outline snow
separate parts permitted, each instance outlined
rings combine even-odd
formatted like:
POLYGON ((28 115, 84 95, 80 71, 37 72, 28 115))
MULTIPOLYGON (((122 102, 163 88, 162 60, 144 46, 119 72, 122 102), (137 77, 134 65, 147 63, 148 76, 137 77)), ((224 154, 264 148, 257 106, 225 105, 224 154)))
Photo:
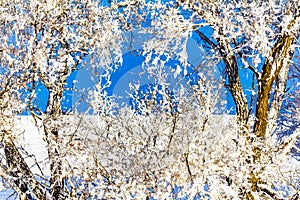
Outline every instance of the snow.
MULTIPOLYGON (((43 132, 36 127, 33 118, 30 116, 18 116, 15 121, 15 131, 22 134, 17 135, 17 143, 21 145, 29 154, 36 158, 45 175, 50 174, 49 169, 47 155, 47 145, 43 138, 43 132)), ((99 157, 103 160, 102 164, 108 169, 111 164, 115 165, 114 159, 115 160, 119 159, 118 153, 119 155, 118 147, 112 148, 115 145, 104 139, 100 141, 98 136, 86 128, 94 126, 93 129, 101 130, 103 124, 97 120, 97 116, 93 115, 83 117, 81 121, 83 123, 78 131, 82 134, 82 138, 85 138, 85 142, 89 144, 90 149, 86 149, 83 151, 99 152, 99 157), (105 158, 105 151, 110 151, 110 157, 105 158)), ((235 116, 231 115, 215 115, 210 118, 207 131, 201 136, 206 137, 206 147, 205 151, 202 151, 204 157, 213 156, 216 146, 218 146, 218 141, 222 141, 224 137, 223 133, 229 134, 227 138, 235 138, 234 132, 228 131, 224 132, 224 128, 230 130, 231 124, 234 120, 235 116)), ((287 163, 283 163, 281 167, 281 171, 293 171, 296 169, 300 170, 300 162, 292 158, 287 163)), ((123 164, 128 164, 125 166, 119 166, 122 168, 127 168, 127 172, 134 170, 139 170, 139 166, 132 165, 135 159, 133 158, 126 158, 123 164)), ((68 157, 70 163, 76 164, 77 167, 81 166, 80 162, 87 161, 88 159, 84 157, 79 157, 76 155, 72 157, 68 157)), ((36 175, 40 173, 37 167, 33 165, 34 161, 30 156, 25 159, 36 175)), ((0 200, 8 197, 13 191, 8 189, 6 192, 1 184, 0 200)), ((184 141, 176 138, 177 133, 174 137, 174 145, 183 149, 184 149, 184 141)), ((175 162, 171 156, 162 163, 158 165, 149 166, 149 168, 175 162)), ((64 121, 75 121, 74 116, 65 116, 64 121)), ((139 162, 146 162, 144 163, 139 163, 142 165, 146 164, 149 160, 145 158, 139 162)), ((190 145, 190 150, 199 148, 196 144, 196 146, 190 145)), ((190 156, 191 160, 194 155, 191 152, 190 156)), ((151 158, 152 162, 158 162, 151 158)), ((230 175, 229 170, 227 175, 230 175)), ((145 156, 151 156, 150 154, 145 156)), ((158 146, 159 141, 157 141, 158 146)), ((119 167, 113 166, 117 168, 119 167)), ((212 169, 211 165, 210 169, 212 169)))
POLYGON ((18 142, 28 153, 28 155, 32 155, 34 156, 29 156, 26 160, 28 165, 33 167, 32 168, 33 172, 39 174, 39 170, 38 170, 37 166, 33 165, 35 162, 32 158, 36 158, 37 161, 42 169, 46 174, 50 174, 48 169, 46 166, 47 155, 48 156, 46 145, 47 146, 46 142, 43 140, 43 136, 39 131, 34 122, 33 118, 30 116, 18 116, 15 121, 15 127, 14 127, 17 133, 22 133, 17 136, 18 140, 18 142))

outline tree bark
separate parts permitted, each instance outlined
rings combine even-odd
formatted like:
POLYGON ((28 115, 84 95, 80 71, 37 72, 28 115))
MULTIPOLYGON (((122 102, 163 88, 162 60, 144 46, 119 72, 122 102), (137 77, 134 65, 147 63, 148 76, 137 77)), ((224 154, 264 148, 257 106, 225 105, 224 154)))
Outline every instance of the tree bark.
MULTIPOLYGON (((285 88, 287 80, 287 75, 291 59, 293 55, 294 51, 291 47, 295 40, 293 36, 285 34, 278 38, 273 48, 272 49, 271 54, 266 60, 262 68, 261 78, 259 81, 258 95, 257 99, 256 112, 256 120, 254 126, 254 133, 257 138, 259 143, 264 146, 267 139, 271 136, 273 127, 274 127, 283 99, 285 92, 285 88), (270 98, 273 86, 274 88, 274 92, 273 99, 270 98)), ((256 175, 252 174, 252 176, 249 180, 252 186, 251 190, 254 192, 262 191, 270 196, 273 194, 265 189, 263 190, 256 185, 262 180, 256 175)), ((253 146, 253 150, 254 154, 252 163, 259 163, 261 158, 261 148, 259 147, 253 146)))
POLYGON ((228 86, 227 86, 234 100, 236 108, 237 118, 237 122, 240 127, 238 128, 244 128, 248 129, 248 122, 249 112, 248 103, 245 95, 242 88, 240 77, 238 70, 238 67, 236 59, 234 56, 230 56, 223 59, 226 65, 226 72, 228 76, 229 82, 228 86))
POLYGON ((50 182, 50 193, 54 199, 63 199, 63 193, 64 187, 62 173, 62 167, 61 152, 59 138, 59 131, 61 128, 60 122, 58 121, 61 117, 62 111, 61 106, 66 80, 69 72, 67 67, 65 67, 64 71, 61 72, 59 77, 55 84, 48 88, 49 92, 48 102, 46 108, 46 119, 44 123, 44 129, 46 137, 46 140, 48 144, 48 155, 50 162, 50 169, 51 173, 50 182))
POLYGON ((267 128, 269 123, 274 123, 274 120, 277 118, 278 112, 282 102, 282 95, 284 95, 286 76, 281 78, 285 78, 285 79, 279 80, 279 73, 287 73, 289 66, 289 61, 293 55, 293 51, 290 47, 294 42, 294 37, 285 34, 278 39, 273 48, 270 55, 267 59, 263 66, 261 78, 259 82, 258 96, 256 108, 256 120, 254 126, 254 131, 255 135, 261 139, 264 139, 267 132, 267 128), (283 84, 276 88, 272 106, 271 113, 269 108, 270 104, 270 96, 273 84, 276 79, 283 84), (273 122, 269 120, 269 119, 273 119, 273 122))
POLYGON ((53 199, 62 199, 63 182, 62 177, 62 163, 60 155, 59 135, 59 131, 60 127, 57 127, 57 120, 59 120, 61 113, 61 103, 63 91, 63 88, 59 88, 58 90, 50 90, 49 95, 48 103, 46 109, 46 116, 47 118, 44 125, 45 134, 47 139, 48 147, 48 155, 50 163, 50 170, 51 174, 50 181, 50 193, 53 199))
POLYGON ((229 45, 219 40, 219 44, 218 45, 214 43, 202 33, 199 30, 195 29, 195 31, 203 41, 207 43, 221 55, 225 64, 226 70, 226 74, 228 78, 229 83, 227 87, 229 90, 234 100, 236 108, 237 118, 237 122, 239 126, 239 128, 244 129, 248 129, 249 128, 248 123, 249 112, 248 103, 245 95, 243 91, 240 78, 237 61, 234 55, 228 55, 229 45))
POLYGON ((45 199, 45 192, 38 181, 37 182, 36 178, 31 171, 31 170, 20 153, 18 149, 14 143, 9 137, 10 136, 3 136, 6 137, 3 141, 4 145, 4 151, 6 159, 7 167, 7 171, 14 179, 13 184, 14 182, 15 187, 19 189, 23 194, 25 194, 27 199, 45 199))

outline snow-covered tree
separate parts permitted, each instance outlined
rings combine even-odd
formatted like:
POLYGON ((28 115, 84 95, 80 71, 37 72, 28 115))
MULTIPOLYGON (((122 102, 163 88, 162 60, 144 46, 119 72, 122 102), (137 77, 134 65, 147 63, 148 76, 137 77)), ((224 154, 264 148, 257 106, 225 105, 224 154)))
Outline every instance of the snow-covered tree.
POLYGON ((298 79, 292 71, 299 69, 297 59, 299 40, 300 8, 297 0, 279 1, 180 1, 176 2, 142 1, 101 2, 92 0, 28 1, 4 1, 0 2, 1 38, 0 120, 2 149, 1 174, 5 182, 17 192, 20 198, 35 199, 80 199, 97 198, 111 199, 116 198, 157 199, 180 198, 184 197, 204 199, 278 199, 299 197, 299 167, 290 155, 291 150, 297 151, 296 141, 299 135, 299 109, 297 98, 290 98, 292 94, 298 94, 299 85, 289 90, 298 79), (145 57, 142 68, 153 82, 145 88, 141 87, 138 80, 133 80, 128 91, 130 103, 120 105, 114 96, 108 96, 106 90, 110 84, 110 76, 118 67, 122 67, 122 46, 139 42, 139 48, 133 51, 145 57), (16 115, 25 112, 30 112, 40 135, 44 138, 47 151, 46 167, 35 174, 18 137, 21 130, 16 127, 16 115), (88 62, 93 72, 106 71, 91 74, 96 81, 94 89, 87 89, 89 95, 84 99, 93 115, 62 112, 63 96, 67 89, 67 79, 76 71, 86 67, 88 62), (200 52, 198 66, 191 66, 188 61, 187 42, 192 35, 197 36, 200 52), (229 90, 235 105, 235 115, 227 115, 223 93, 229 90), (274 133, 281 134, 288 130, 282 127, 290 124, 295 125, 293 133, 279 140, 274 133), (37 91, 43 87, 45 107, 40 105, 41 97, 37 91), (140 34, 139 38, 131 37, 133 32, 140 34), (292 120, 286 116, 292 111, 292 120))
POLYGON ((102 8, 95 2, 89 1, 1 1, 1 63, 2 67, 1 74, 4 78, 1 82, 1 104, 3 119, 1 123, 4 127, 2 136, 4 143, 4 147, 6 166, 10 176, 6 180, 21 194, 26 194, 27 198, 45 199, 46 191, 44 186, 37 182, 30 169, 26 164, 16 145, 9 138, 13 137, 13 122, 7 123, 7 120, 12 120, 16 114, 15 110, 27 111, 21 105, 27 104, 26 108, 33 115, 37 126, 44 136, 48 149, 48 156, 51 173, 49 183, 49 192, 53 198, 58 199, 65 188, 62 173, 62 157, 63 153, 61 147, 61 133, 63 125, 61 104, 67 78, 75 71, 79 69, 83 58, 88 54, 97 50, 101 55, 100 63, 103 67, 117 61, 120 56, 118 52, 121 30, 119 29, 117 17, 119 13, 115 13, 112 9, 102 8), (38 83, 46 89, 46 108, 42 108, 37 103, 38 83))

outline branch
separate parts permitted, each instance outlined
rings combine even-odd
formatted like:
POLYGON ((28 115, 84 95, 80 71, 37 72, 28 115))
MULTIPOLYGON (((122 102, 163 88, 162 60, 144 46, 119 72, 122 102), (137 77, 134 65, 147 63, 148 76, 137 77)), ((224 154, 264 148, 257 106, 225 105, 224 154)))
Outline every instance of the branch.
POLYGON ((263 192, 273 199, 280 200, 284 200, 279 198, 278 198, 276 194, 277 193, 275 193, 264 187, 259 187, 259 190, 263 192))
POLYGON ((189 153, 190 152, 188 152, 184 154, 185 161, 189 175, 192 182, 193 185, 193 178, 189 163, 188 159, 189 153))
MULTIPOLYGON (((14 185, 15 183, 15 187, 18 187, 22 192, 23 193, 30 193, 30 188, 35 196, 39 199, 45 199, 45 193, 39 182, 37 181, 29 167, 22 156, 12 140, 9 138, 5 138, 3 142, 4 142, 4 149, 6 160, 8 166, 11 170, 8 171, 8 174, 15 178, 14 185)), ((6 133, 6 137, 7 135, 9 133, 6 133)))
POLYGON ((287 155, 289 153, 296 142, 299 136, 300 136, 300 132, 296 133, 298 134, 293 134, 288 138, 286 142, 282 143, 275 151, 276 152, 282 151, 283 153, 283 154, 287 155))
POLYGON ((218 50, 221 54, 221 52, 218 46, 211 41, 210 39, 197 29, 195 27, 194 30, 199 36, 199 37, 212 47, 212 48, 218 50))
POLYGON ((293 35, 288 35, 284 34, 283 36, 279 37, 272 49, 270 54, 263 65, 261 78, 259 81, 259 87, 257 101, 256 116, 257 120, 255 121, 254 128, 254 133, 261 138, 264 138, 267 132, 268 128, 272 128, 274 122, 270 122, 270 119, 274 121, 278 114, 278 112, 282 102, 282 98, 281 97, 284 93, 285 86, 287 80, 286 75, 280 75, 280 73, 286 73, 289 68, 289 62, 285 62, 287 58, 290 61, 294 51, 290 47, 295 41, 293 35), (276 79, 282 82, 281 86, 276 86, 275 94, 278 99, 273 100, 271 106, 269 105, 270 97, 271 92, 273 84, 276 79), (271 108, 274 111, 270 112, 271 108))
POLYGON ((229 81, 229 83, 228 88, 233 97, 235 104, 237 112, 238 122, 239 125, 241 125, 241 128, 246 128, 248 127, 247 122, 248 124, 248 112, 249 114, 248 104, 247 100, 242 88, 239 72, 237 60, 235 56, 233 55, 228 54, 225 50, 229 45, 221 41, 220 44, 216 44, 212 42, 209 38, 199 31, 198 29, 194 28, 194 30, 199 36, 202 39, 220 54, 223 59, 224 62, 226 67, 226 73, 228 77, 229 81))

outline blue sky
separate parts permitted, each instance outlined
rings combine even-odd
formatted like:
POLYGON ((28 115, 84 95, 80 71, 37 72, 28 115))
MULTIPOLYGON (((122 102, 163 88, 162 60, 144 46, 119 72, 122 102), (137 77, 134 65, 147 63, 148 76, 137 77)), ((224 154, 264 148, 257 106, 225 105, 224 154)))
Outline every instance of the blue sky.
MULTIPOLYGON (((120 103, 129 103, 129 100, 127 92, 130 92, 129 83, 133 83, 139 80, 141 88, 155 80, 149 79, 147 75, 139 75, 143 72, 142 65, 144 58, 140 53, 141 46, 141 42, 139 39, 139 42, 134 44, 124 43, 123 52, 123 64, 112 74, 111 79, 112 84, 110 86, 107 90, 108 95, 115 95, 121 97, 119 100, 120 103), (131 49, 128 49, 130 45, 131 49), (132 50, 132 48, 137 50, 132 50)), ((95 77, 93 77, 93 72, 89 64, 89 57, 87 56, 82 64, 83 68, 77 71, 74 71, 67 79, 66 91, 64 92, 64 96, 62 104, 62 110, 65 112, 73 109, 74 103, 80 100, 82 95, 88 90, 92 89, 95 83, 95 77), (73 91, 72 87, 76 87, 76 91, 82 91, 78 92, 73 91)), ((191 64, 189 69, 191 72, 193 67, 198 65, 201 61, 203 52, 198 47, 203 43, 195 32, 188 41, 187 45, 188 61, 191 64)), ((39 82, 37 85, 37 97, 36 102, 43 111, 47 105, 48 92, 46 88, 39 82)), ((245 92, 249 100, 251 92, 250 92, 252 75, 247 69, 241 69, 241 75, 245 92)), ((228 91, 225 97, 227 101, 227 110, 229 110, 231 114, 235 114, 235 108, 233 100, 228 91)), ((86 104, 82 103, 75 108, 80 112, 84 112, 88 108, 86 104)), ((222 73, 222 62, 216 67, 216 77, 220 77, 222 73)), ((201 29, 202 32, 209 36, 212 34, 212 28, 206 27, 201 29)), ((178 62, 174 60, 167 63, 166 67, 174 68, 178 62)), ((141 39, 137 32, 132 34, 137 38, 141 39)), ((184 78, 182 79, 188 82, 188 78, 184 78)), ((99 73, 105 73, 100 69, 99 73)), ((143 36, 145 41, 148 37, 143 36)), ((129 32, 126 36, 129 37, 129 32)), ((193 77, 196 79, 200 77, 193 77)))
MULTIPOLYGON (((141 40, 133 44, 124 43, 123 52, 123 63, 111 76, 111 83, 110 87, 106 90, 109 95, 113 95, 120 96, 119 102, 129 103, 129 100, 127 92, 130 92, 129 83, 134 83, 138 81, 141 87, 144 87, 148 84, 154 82, 154 80, 149 78, 147 74, 141 75, 143 71, 142 65, 144 58, 141 54, 140 50, 141 48, 141 40), (128 49, 129 46, 133 47, 136 50, 128 49)), ((91 71, 89 68, 88 57, 85 63, 84 61, 85 69, 80 70, 69 79, 68 87, 72 86, 71 82, 76 79, 76 87, 80 90, 93 87, 94 83, 91 71)), ((198 37, 197 34, 193 34, 191 38, 188 41, 187 46, 188 60, 190 67, 187 71, 192 71, 193 67, 198 65, 201 61, 201 57, 203 53, 199 47, 199 43, 201 46, 201 41, 198 37)), ((64 109, 68 109, 72 106, 71 99, 74 103, 80 99, 80 94, 70 92, 66 92, 66 96, 65 100, 70 101, 63 103, 64 109)), ((174 60, 166 63, 166 68, 175 68, 178 61, 174 60)), ((212 34, 211 28, 207 27, 202 30, 205 34, 212 34)), ((194 80, 194 83, 197 78, 195 74, 194 77, 182 77, 188 83, 190 78, 194 80)), ((87 107, 83 104, 76 108, 80 111, 84 111, 87 107)), ((228 110, 234 110, 233 101, 227 105, 229 105, 228 110)), ((216 77, 221 76, 221 70, 216 70, 216 77)), ((140 37, 137 32, 133 34, 135 39, 140 37)), ((231 97, 228 93, 227 98, 228 102, 232 101, 231 97)), ((144 40, 147 40, 147 36, 142 36, 144 40)), ((130 36, 127 34, 128 38, 130 36)), ((193 81, 191 81, 193 85, 193 81)))
MULTIPOLYGON (((142 64, 144 57, 136 53, 142 48, 141 43, 147 39, 147 35, 140 36, 137 31, 132 33, 125 33, 125 36, 129 38, 133 35, 134 38, 138 38, 139 41, 133 44, 129 42, 125 42, 122 49, 123 59, 123 64, 112 74, 111 79, 112 85, 107 89, 108 95, 115 95, 123 97, 118 101, 128 103, 129 101, 128 96, 126 92, 129 92, 129 83, 139 80, 141 86, 154 82, 146 76, 140 76, 142 69, 142 64)), ((75 85, 78 90, 84 90, 91 89, 95 83, 93 80, 92 72, 89 67, 89 58, 87 55, 85 62, 83 62, 83 69, 73 72, 70 76, 67 81, 66 89, 62 106, 63 111, 67 111, 73 109, 73 103, 79 101, 84 92, 79 93, 72 90, 75 85)), ((203 53, 198 47, 204 44, 195 32, 194 32, 188 42, 187 48, 188 54, 188 61, 191 65, 191 69, 196 66, 201 62, 201 56, 203 53)), ((244 92, 249 102, 252 92, 251 90, 253 73, 248 69, 240 68, 240 74, 244 92)), ((41 109, 44 110, 46 106, 48 95, 47 89, 41 84, 37 84, 38 97, 35 101, 41 109)), ((227 103, 226 108, 231 114, 235 114, 235 106, 232 98, 229 92, 225 90, 227 103)), ((212 28, 207 26, 200 29, 200 31, 210 38, 213 32, 212 28)), ((221 61, 216 67, 216 77, 222 75, 224 65, 221 61)), ((81 112, 85 111, 88 107, 81 103, 77 109, 81 112)), ((14 37, 12 37, 10 42, 14 43, 14 37)), ((171 66, 175 63, 170 62, 169 66, 171 66)), ((105 73, 102 71, 100 70, 100 73, 105 73)))

